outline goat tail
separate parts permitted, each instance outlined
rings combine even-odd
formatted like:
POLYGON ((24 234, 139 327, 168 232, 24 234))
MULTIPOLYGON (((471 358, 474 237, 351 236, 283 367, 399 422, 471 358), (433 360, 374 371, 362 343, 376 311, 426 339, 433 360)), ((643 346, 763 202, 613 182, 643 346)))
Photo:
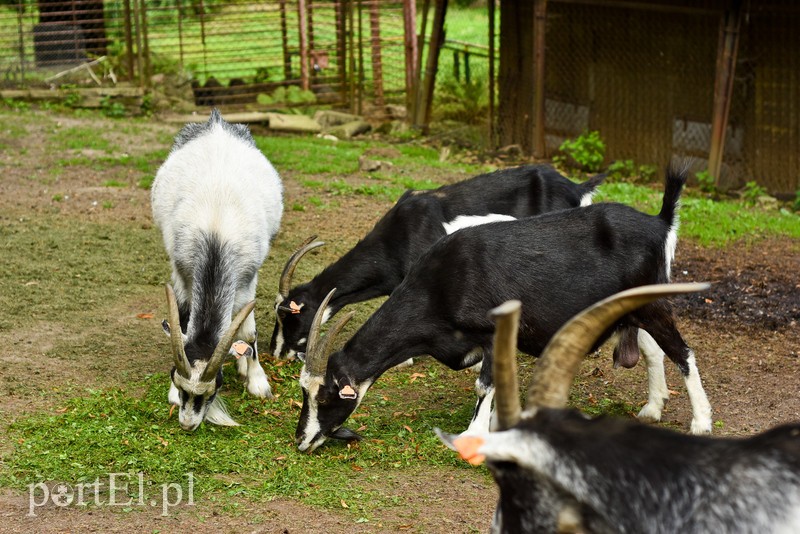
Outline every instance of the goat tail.
POLYGON ((674 226, 676 222, 676 217, 679 206, 680 196, 688 177, 688 165, 684 165, 680 168, 670 165, 666 171, 665 186, 662 207, 658 216, 669 225, 674 226))
POLYGON ((590 193, 594 193, 597 187, 603 183, 607 176, 607 174, 603 173, 592 176, 585 181, 579 185, 581 189, 583 194, 590 193))

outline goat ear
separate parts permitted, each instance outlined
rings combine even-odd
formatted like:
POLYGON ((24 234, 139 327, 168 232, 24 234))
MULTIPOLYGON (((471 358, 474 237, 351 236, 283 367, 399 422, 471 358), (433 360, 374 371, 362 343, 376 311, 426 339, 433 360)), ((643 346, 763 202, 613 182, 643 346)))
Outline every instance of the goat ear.
POLYGON ((253 353, 253 349, 246 341, 238 340, 232 344, 233 355, 238 359, 243 356, 248 358, 252 357, 253 353))
POLYGON ((467 461, 472 465, 481 465, 485 460, 485 456, 477 452, 484 443, 484 439, 479 436, 462 435, 452 441, 452 445, 462 458, 467 461))
POLYGON ((358 395, 356 391, 350 384, 345 382, 346 383, 340 383, 339 397, 342 399, 348 399, 352 400, 356 399, 358 395))

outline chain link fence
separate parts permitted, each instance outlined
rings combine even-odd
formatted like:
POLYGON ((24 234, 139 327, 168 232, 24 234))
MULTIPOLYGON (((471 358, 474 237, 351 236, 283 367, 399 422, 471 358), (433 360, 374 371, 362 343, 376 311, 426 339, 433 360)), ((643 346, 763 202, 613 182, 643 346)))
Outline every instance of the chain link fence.
MULTIPOLYGON (((145 89, 166 79, 196 105, 233 107, 332 104, 360 112, 382 110, 385 103, 407 103, 407 50, 404 41, 404 4, 398 0, 0 0, 0 87, 48 87, 65 71, 94 60, 98 62, 59 82, 103 84, 106 78, 126 80, 145 89)), ((606 164, 619 159, 660 167, 675 158, 694 157, 696 171, 706 169, 711 145, 712 115, 722 15, 727 3, 720 0, 630 2, 604 2, 589 0, 551 0, 546 3, 545 126, 547 156, 555 156, 562 141, 597 129, 607 146, 606 164)), ((745 3, 721 173, 731 187, 754 179, 773 193, 793 195, 800 185, 800 6, 794 0, 768 0, 745 3)), ((451 0, 437 76, 433 118, 471 123, 489 148, 505 137, 491 107, 497 89, 489 68, 490 48, 488 3, 451 0)), ((421 32, 427 9, 428 28, 422 40, 429 38, 434 0, 416 2, 416 32, 421 32)), ((499 13, 495 20, 494 60, 499 58, 499 13)))
POLYGON ((59 78, 64 83, 100 82, 101 74, 147 87, 169 75, 190 88, 196 105, 240 106, 258 102, 267 105, 324 103, 348 104, 356 110, 363 106, 405 100, 403 3, 380 0, 273 0, 269 1, 187 0, 22 0, 0 2, 0 65, 3 87, 49 87, 58 75, 94 60, 96 65, 75 71, 83 75, 59 78))

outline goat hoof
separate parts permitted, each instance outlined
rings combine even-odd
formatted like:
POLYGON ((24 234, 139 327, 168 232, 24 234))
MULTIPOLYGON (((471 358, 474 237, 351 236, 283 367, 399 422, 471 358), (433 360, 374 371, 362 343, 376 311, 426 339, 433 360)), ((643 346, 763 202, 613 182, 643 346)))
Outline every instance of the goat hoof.
POLYGON ((247 385, 247 391, 252 395, 259 398, 273 399, 274 397, 271 391, 271 388, 265 376, 248 380, 247 385))
POLYGON ((712 424, 710 420, 704 421, 693 420, 691 423, 690 433, 694 435, 706 435, 711 434, 712 430, 712 424))
POLYGON ((654 407, 647 403, 640 411, 637 415, 637 417, 641 422, 648 423, 658 423, 661 419, 661 409, 654 407))

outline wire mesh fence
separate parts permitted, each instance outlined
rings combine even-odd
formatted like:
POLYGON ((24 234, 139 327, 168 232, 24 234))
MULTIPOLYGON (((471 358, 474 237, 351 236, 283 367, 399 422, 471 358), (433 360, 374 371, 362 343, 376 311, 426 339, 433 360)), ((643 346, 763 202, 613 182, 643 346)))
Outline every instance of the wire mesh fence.
MULTIPOLYGON (((395 0, 0 0, 0 87, 48 87, 64 69, 102 59, 82 77, 91 84, 104 82, 103 77, 129 81, 145 89, 167 75, 184 88, 195 105, 233 107, 332 104, 358 112, 383 109, 383 103, 409 103, 409 51, 404 26, 404 1, 395 0)), ((673 158, 695 157, 695 170, 705 169, 711 148, 715 77, 721 43, 721 19, 730 3, 722 0, 628 2, 624 1, 552 0, 547 2, 544 92, 546 156, 555 156, 562 141, 596 129, 607 145, 606 164, 619 159, 661 167, 673 158)), ((765 0, 745 3, 727 128, 724 135, 723 175, 731 186, 755 179, 772 192, 793 195, 800 185, 800 6, 792 0, 765 0)), ((497 97, 496 80, 490 75, 490 57, 499 62, 499 14, 494 21, 494 43, 490 43, 489 7, 502 8, 501 2, 451 2, 436 80, 433 118, 455 120, 481 127, 483 139, 489 148, 510 137, 524 146, 534 123, 530 119, 524 132, 504 132, 505 123, 494 117, 492 102, 497 97)), ((415 6, 418 44, 428 40, 434 1, 419 0, 415 6)), ((514 74, 520 80, 518 93, 528 91, 532 63, 514 74)), ((421 70, 426 65, 424 53, 415 58, 421 70)))
POLYGON ((243 105, 261 100, 265 104, 348 103, 358 105, 405 99, 403 3, 374 0, 280 0, 274 1, 146 0, 24 0, 0 5, 0 66, 4 73, 3 86, 46 86, 54 74, 82 62, 103 57, 105 69, 114 69, 114 76, 149 87, 154 75, 176 74, 192 85, 196 105, 243 105))

